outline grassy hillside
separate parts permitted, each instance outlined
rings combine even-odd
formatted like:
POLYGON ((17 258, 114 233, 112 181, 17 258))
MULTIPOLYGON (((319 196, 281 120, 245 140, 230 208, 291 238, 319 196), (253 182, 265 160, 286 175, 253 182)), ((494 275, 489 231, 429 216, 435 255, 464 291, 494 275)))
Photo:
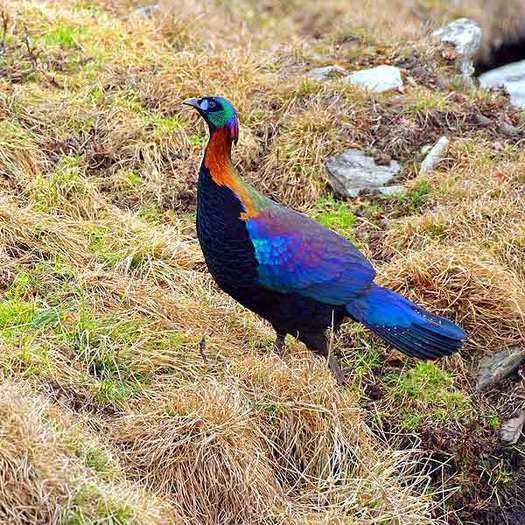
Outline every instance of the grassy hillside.
POLYGON ((0 12, 0 294, 0 415, 0 522, 14 524, 298 524, 304 525, 482 523, 493 515, 503 524, 502 508, 520 504, 525 483, 520 470, 523 444, 504 449, 498 442, 499 425, 524 401, 523 383, 513 378, 482 396, 473 390, 473 375, 480 356, 525 341, 525 155, 521 132, 511 137, 500 124, 523 125, 523 116, 501 95, 462 86, 445 56, 425 37, 429 28, 460 14, 481 14, 477 2, 449 8, 450 2, 397 0, 348 3, 342 0, 198 2, 167 0, 148 18, 127 0, 5 2, 0 12), (354 241, 374 262, 382 282, 463 325, 472 337, 460 355, 435 364, 415 362, 386 347, 359 326, 347 325, 332 347, 353 370, 349 386, 338 388, 323 362, 290 338, 284 360, 273 355, 271 328, 218 290, 207 273, 194 231, 196 173, 206 134, 202 123, 180 105, 182 98, 217 93, 232 99, 242 120, 236 159, 243 175, 277 200, 305 212, 354 241), (395 198, 363 197, 346 203, 334 200, 325 182, 324 158, 351 145, 401 160, 408 194, 395 198), (336 80, 320 83, 304 78, 309 68, 334 63, 351 70, 379 63, 403 67, 404 92, 373 96, 336 80), (422 148, 445 133, 452 141, 446 160, 430 176, 417 176, 422 148))

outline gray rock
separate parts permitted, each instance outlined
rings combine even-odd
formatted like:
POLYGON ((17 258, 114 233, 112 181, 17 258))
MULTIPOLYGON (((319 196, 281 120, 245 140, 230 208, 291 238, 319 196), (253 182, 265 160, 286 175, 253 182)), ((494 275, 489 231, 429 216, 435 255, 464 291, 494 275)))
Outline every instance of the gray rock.
POLYGON ((372 68, 354 72, 345 77, 344 81, 364 88, 376 93, 380 93, 401 87, 403 84, 399 68, 388 65, 382 65, 372 68))
POLYGON ((428 152, 420 167, 420 174, 424 174, 429 172, 433 170, 442 159, 448 149, 449 141, 446 136, 442 136, 436 143, 428 152))
POLYGON ((480 87, 491 88, 504 87, 509 94, 511 102, 516 106, 521 108, 525 108, 525 60, 513 63, 491 70, 479 76, 480 87))
POLYGON ((511 445, 515 444, 519 439, 522 432, 525 421, 525 411, 522 411, 518 416, 507 421, 502 425, 500 432, 501 440, 505 443, 511 445))
POLYGON ((306 76, 317 81, 322 81, 331 80, 345 74, 346 70, 338 66, 334 65, 316 68, 309 71, 306 76))
POLYGON ((348 149, 342 153, 331 157, 327 159, 326 164, 328 175, 328 180, 335 192, 344 197, 356 197, 361 191, 368 190, 380 190, 394 178, 400 171, 400 165, 396 161, 392 161, 387 165, 377 165, 373 158, 365 155, 363 152, 357 149, 348 149))
POLYGON ((475 117, 478 124, 479 125, 483 127, 487 127, 491 125, 492 124, 492 120, 484 115, 480 113, 478 113, 475 117))
POLYGON ((132 15, 138 18, 146 19, 151 18, 157 14, 160 10, 160 6, 157 4, 147 5, 138 7, 132 11, 132 15))
POLYGON ((509 375, 519 367, 525 360, 525 349, 515 346, 487 356, 480 361, 478 370, 477 383, 476 387, 479 392, 497 383, 509 375))
POLYGON ((482 35, 482 28, 474 21, 467 18, 461 18, 452 22, 446 26, 433 33, 433 36, 442 42, 453 46, 457 54, 456 63, 457 68, 464 78, 470 80, 475 70, 473 62, 475 56, 478 52, 480 47, 482 35))
POLYGON ((512 138, 517 136, 521 133, 519 129, 514 126, 509 124, 505 122, 502 122, 498 124, 498 131, 507 136, 512 138))

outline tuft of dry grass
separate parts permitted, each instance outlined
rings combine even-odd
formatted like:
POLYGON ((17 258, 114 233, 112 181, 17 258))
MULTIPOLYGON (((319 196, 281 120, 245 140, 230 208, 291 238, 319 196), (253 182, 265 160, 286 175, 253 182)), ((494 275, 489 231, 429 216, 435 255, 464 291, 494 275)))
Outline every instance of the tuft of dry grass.
POLYGON ((131 476, 145 485, 177 499, 178 504, 193 523, 314 523, 354 516, 357 524, 376 519, 401 519, 403 523, 427 523, 433 505, 418 498, 415 494, 426 478, 414 472, 407 459, 412 452, 392 453, 385 444, 369 434, 363 424, 355 395, 350 392, 337 391, 328 370, 308 354, 291 368, 273 356, 263 358, 254 355, 232 360, 221 383, 209 378, 178 388, 165 384, 163 396, 138 405, 112 424, 112 439, 121 452, 131 476), (400 487, 397 477, 401 472, 407 485, 400 487), (404 508, 402 518, 397 512, 404 508))
POLYGON ((31 398, 28 389, 20 388, 15 385, 3 383, 0 393, 0 412, 2 420, 0 463, 1 472, 0 481, 0 520, 5 523, 21 524, 38 523, 57 523, 62 507, 70 496, 67 473, 69 465, 62 445, 50 427, 44 423, 43 419, 46 409, 46 405, 31 398))
POLYGON ((217 523, 255 523, 265 514, 270 513, 283 495, 270 467, 270 459, 265 450, 263 439, 251 418, 251 411, 238 392, 227 390, 215 382, 182 388, 170 393, 169 399, 141 408, 140 412, 127 416, 119 423, 114 441, 122 448, 134 478, 141 480, 147 486, 175 498, 186 514, 191 517, 192 523, 212 524, 217 523))
POLYGON ((89 433, 77 437, 73 432, 75 425, 60 413, 44 398, 35 394, 27 385, 3 382, 0 394, 0 410, 2 423, 0 462, 1 467, 0 486, 0 518, 2 522, 17 525, 40 523, 52 524, 67 523, 138 523, 159 524, 177 517, 162 501, 147 501, 141 492, 122 481, 118 488, 102 475, 98 478, 94 475, 95 469, 110 468, 102 450, 96 447, 96 441, 89 440, 89 433), (83 465, 78 458, 85 460, 83 465))

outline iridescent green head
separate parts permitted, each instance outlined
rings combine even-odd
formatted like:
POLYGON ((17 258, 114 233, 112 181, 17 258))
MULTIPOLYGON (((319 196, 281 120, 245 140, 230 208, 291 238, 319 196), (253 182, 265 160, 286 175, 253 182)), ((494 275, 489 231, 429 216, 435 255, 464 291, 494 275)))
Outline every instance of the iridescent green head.
POLYGON ((238 137, 238 122, 236 113, 232 104, 226 99, 222 97, 203 97, 184 100, 183 104, 185 104, 195 108, 208 124, 210 129, 210 134, 217 130, 226 128, 230 131, 230 135, 233 141, 237 143, 238 137))

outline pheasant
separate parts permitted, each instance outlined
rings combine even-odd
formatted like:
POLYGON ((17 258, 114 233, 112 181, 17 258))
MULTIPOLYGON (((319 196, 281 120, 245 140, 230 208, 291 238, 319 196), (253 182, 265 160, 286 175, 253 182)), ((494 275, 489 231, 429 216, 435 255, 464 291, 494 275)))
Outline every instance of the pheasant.
POLYGON ((209 136, 199 173, 197 199, 197 233, 208 269, 219 287, 242 305, 268 321, 276 332, 275 350, 282 354, 286 334, 290 334, 300 340, 313 352, 325 358, 338 383, 345 384, 345 376, 336 357, 330 352, 326 333, 329 326, 337 330, 346 317, 361 323, 382 339, 409 356, 429 360, 451 355, 461 347, 466 337, 463 330, 447 319, 434 315, 395 292, 374 283, 376 272, 364 255, 348 240, 302 214, 281 205, 265 196, 241 178, 232 162, 231 151, 239 136, 239 127, 235 108, 222 96, 185 99, 184 104, 195 108, 208 125, 209 136))

